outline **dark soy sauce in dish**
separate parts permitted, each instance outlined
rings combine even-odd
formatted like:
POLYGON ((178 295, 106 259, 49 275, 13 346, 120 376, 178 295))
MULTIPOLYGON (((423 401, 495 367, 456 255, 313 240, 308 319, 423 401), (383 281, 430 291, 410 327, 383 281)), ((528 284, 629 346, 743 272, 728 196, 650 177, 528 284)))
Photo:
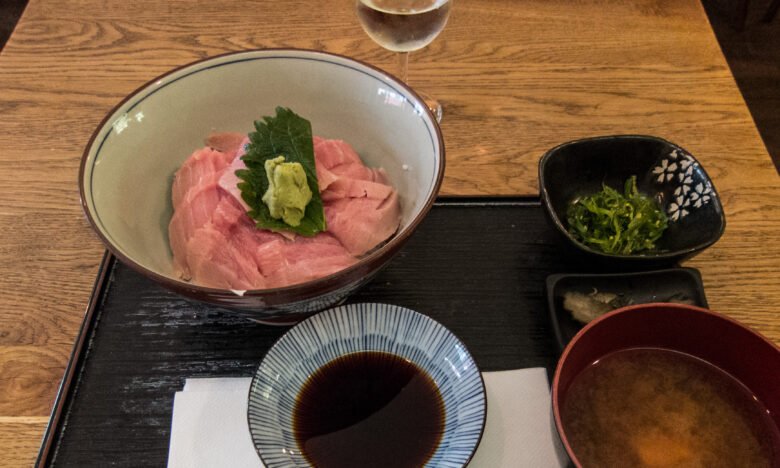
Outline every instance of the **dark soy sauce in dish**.
POLYGON ((661 349, 637 348, 614 352, 595 362, 576 376, 567 392, 561 413, 563 426, 573 450, 583 467, 606 466, 657 467, 780 467, 780 454, 772 452, 780 444, 780 433, 764 407, 743 384, 717 367, 687 354, 661 349))
POLYGON ((442 438, 445 420, 445 410, 443 401, 436 385, 430 376, 416 365, 398 356, 382 352, 359 352, 340 357, 328 363, 309 377, 298 395, 293 412, 293 430, 298 446, 309 463, 318 468, 403 468, 423 466, 435 452, 442 438))

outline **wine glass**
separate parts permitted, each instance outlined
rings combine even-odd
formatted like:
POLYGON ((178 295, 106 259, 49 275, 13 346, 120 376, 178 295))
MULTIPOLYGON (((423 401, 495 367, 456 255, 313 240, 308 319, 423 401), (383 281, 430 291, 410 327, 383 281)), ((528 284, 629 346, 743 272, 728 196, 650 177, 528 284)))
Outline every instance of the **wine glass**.
MULTIPOLYGON (((398 53, 398 75, 403 82, 407 83, 408 58, 409 52, 422 49, 433 41, 446 25, 449 16, 452 0, 356 0, 357 17, 366 33, 377 43, 384 48, 398 53)), ((418 92, 439 122, 442 116, 442 107, 436 100, 423 93, 418 92)))

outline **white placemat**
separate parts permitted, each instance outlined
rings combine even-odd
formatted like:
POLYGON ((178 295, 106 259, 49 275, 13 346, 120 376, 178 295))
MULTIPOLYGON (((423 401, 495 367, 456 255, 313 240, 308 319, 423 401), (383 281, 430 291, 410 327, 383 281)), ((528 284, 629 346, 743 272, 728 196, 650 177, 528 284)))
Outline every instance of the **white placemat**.
MULTIPOLYGON (((469 468, 501 468, 505 467, 554 468, 566 466, 567 459, 556 435, 551 413, 550 393, 546 372, 542 367, 508 371, 483 373, 486 387, 488 412, 485 432, 469 468)), ((198 378, 187 380, 182 391, 175 394, 168 468, 228 467, 235 468, 263 468, 262 464, 255 450, 249 433, 246 415, 248 394, 251 378, 198 378)))

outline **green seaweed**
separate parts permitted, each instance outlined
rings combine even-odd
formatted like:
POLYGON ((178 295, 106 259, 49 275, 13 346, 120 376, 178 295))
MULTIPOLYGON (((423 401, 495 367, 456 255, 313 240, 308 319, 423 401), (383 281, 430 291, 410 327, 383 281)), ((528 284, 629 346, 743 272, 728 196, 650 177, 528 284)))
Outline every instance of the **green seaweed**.
POLYGON ((638 192, 636 184, 636 176, 632 176, 625 182, 623 194, 603 183, 601 192, 576 199, 567 208, 568 231, 579 241, 588 246, 609 254, 625 255, 654 250, 656 246, 655 242, 662 236, 668 225, 668 219, 663 211, 654 200, 638 192))

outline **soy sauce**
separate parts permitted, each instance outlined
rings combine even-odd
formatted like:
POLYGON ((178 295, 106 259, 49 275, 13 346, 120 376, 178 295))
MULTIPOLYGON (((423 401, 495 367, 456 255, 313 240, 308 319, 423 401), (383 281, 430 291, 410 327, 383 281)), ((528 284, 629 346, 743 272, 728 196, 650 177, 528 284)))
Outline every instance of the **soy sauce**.
POLYGON ((309 463, 318 468, 367 468, 402 468, 423 466, 434 453, 443 435, 445 419, 444 403, 436 385, 430 376, 416 365, 398 356, 382 352, 359 352, 338 358, 328 363, 310 376, 298 395, 293 412, 293 429, 298 446, 309 463))

